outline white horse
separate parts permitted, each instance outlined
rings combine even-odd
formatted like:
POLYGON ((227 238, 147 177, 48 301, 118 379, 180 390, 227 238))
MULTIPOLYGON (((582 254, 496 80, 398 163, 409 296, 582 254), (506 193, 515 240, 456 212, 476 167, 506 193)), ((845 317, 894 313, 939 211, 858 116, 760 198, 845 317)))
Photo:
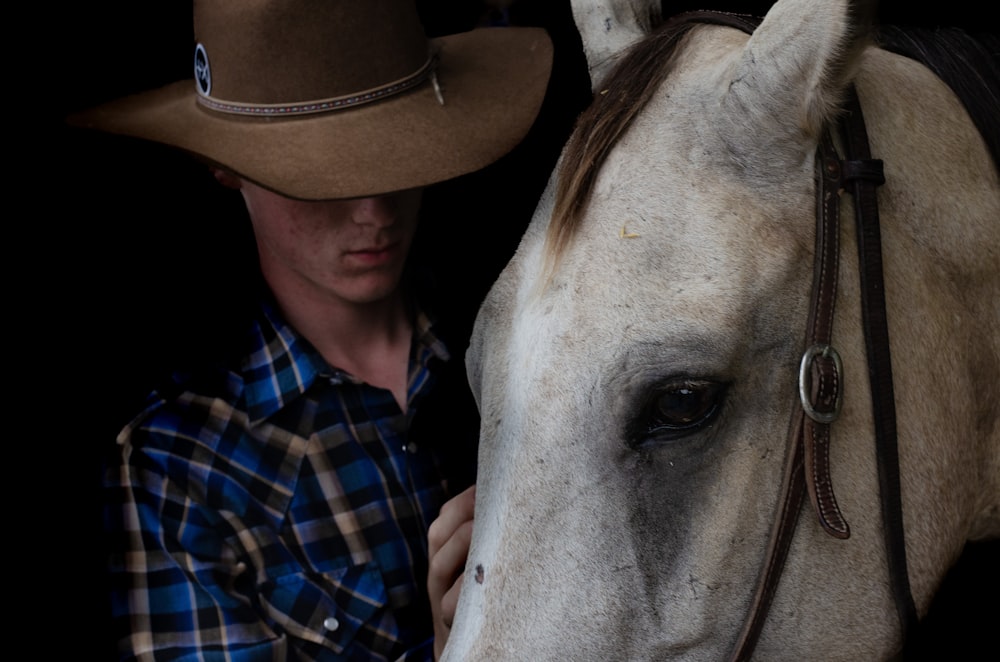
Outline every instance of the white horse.
MULTIPOLYGON (((884 280, 908 588, 916 614, 922 615, 967 541, 1000 537, 1000 187, 996 165, 956 96, 928 68, 872 45, 864 3, 845 0, 779 0, 752 34, 729 26, 696 25, 677 37, 666 63, 643 3, 578 3, 574 9, 594 73, 621 64, 604 83, 595 79, 595 105, 580 120, 521 245, 481 308, 466 365, 483 415, 474 535, 445 660, 723 660, 734 653, 752 608, 787 481, 786 461, 798 442, 787 441, 801 410, 799 388, 816 253, 817 147, 853 84, 864 112, 872 156, 883 161, 885 182, 878 190, 884 280)), ((873 394, 869 385, 852 197, 844 195, 832 341, 837 392, 829 444, 829 482, 835 502, 822 527, 808 498, 792 520, 797 524, 753 653, 760 660, 885 660, 903 647, 880 501, 873 394)))

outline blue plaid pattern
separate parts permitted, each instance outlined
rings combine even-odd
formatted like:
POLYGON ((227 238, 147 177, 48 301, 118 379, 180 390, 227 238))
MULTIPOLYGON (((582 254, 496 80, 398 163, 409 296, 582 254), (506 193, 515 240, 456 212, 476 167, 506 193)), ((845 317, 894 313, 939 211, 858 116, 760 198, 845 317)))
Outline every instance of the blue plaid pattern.
POLYGON ((434 382, 431 359, 449 360, 448 351, 433 332, 427 316, 419 315, 410 364, 407 413, 402 413, 390 392, 367 385, 327 365, 320 355, 265 303, 254 326, 249 349, 239 367, 177 380, 176 392, 152 394, 147 408, 119 434, 120 460, 106 472, 106 523, 112 546, 111 569, 113 616, 122 659, 159 660, 431 660, 431 623, 425 590, 427 561, 426 530, 448 494, 440 457, 434 449, 411 443, 406 437, 412 417, 434 382))

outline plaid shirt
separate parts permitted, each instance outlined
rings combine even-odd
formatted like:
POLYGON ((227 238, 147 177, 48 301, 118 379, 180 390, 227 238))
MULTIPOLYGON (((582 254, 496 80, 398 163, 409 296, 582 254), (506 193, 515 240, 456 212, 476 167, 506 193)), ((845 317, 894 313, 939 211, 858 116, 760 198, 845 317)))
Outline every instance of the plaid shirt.
POLYGON ((106 472, 107 526, 111 539, 111 587, 114 625, 123 659, 274 660, 430 660, 432 630, 425 588, 427 560, 426 530, 448 494, 441 461, 431 444, 417 444, 407 437, 412 417, 435 378, 429 363, 450 358, 425 316, 419 315, 408 375, 409 410, 403 414, 389 391, 370 386, 330 367, 310 345, 265 305, 240 368, 178 382, 174 394, 154 393, 148 408, 119 434, 120 457, 106 472))

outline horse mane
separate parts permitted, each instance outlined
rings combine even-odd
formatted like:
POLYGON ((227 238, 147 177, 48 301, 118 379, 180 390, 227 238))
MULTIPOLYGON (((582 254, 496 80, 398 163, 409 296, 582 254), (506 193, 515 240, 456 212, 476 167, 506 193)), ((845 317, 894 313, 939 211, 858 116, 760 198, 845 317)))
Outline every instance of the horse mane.
POLYGON ((648 102, 672 68, 676 46, 695 23, 671 21, 663 24, 629 49, 604 80, 604 84, 590 105, 579 117, 565 150, 557 184, 555 205, 547 236, 550 258, 556 258, 562 252, 579 224, 599 171, 612 148, 648 102))
POLYGON ((751 33, 762 19, 752 15, 706 10, 694 10, 678 14, 660 24, 644 38, 630 47, 605 78, 601 91, 578 119, 564 153, 557 184, 554 208, 547 235, 548 250, 546 254, 551 267, 563 251, 578 227, 598 174, 611 149, 641 111, 673 68, 677 46, 693 27, 707 23, 729 25, 751 33))

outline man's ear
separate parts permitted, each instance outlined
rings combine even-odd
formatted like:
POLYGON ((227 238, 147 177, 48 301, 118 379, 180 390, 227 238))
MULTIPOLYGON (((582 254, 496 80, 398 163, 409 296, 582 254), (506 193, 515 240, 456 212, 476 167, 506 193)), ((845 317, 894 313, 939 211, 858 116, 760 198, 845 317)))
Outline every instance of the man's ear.
POLYGON ((236 190, 240 190, 242 182, 240 178, 234 174, 216 167, 210 167, 210 171, 218 182, 224 186, 236 190))

